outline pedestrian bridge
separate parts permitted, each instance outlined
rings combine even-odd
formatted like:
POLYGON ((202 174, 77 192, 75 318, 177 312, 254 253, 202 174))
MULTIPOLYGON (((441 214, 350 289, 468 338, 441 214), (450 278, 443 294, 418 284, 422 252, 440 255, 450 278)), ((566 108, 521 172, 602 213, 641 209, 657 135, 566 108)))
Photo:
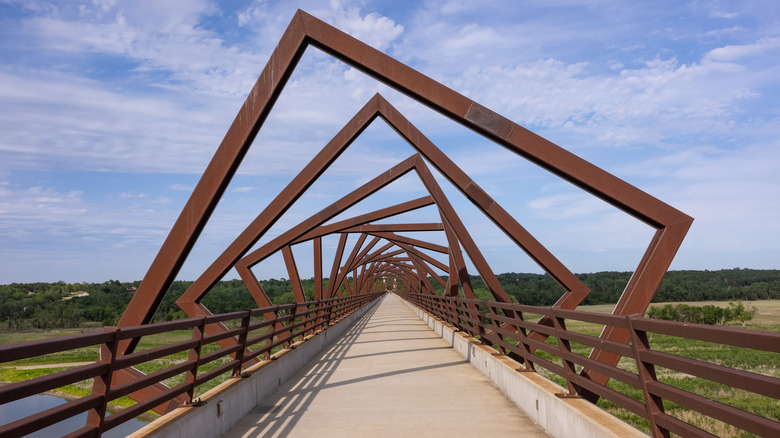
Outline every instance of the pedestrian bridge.
POLYGON ((693 218, 472 100, 303 11, 298 10, 200 179, 118 324, 102 332, 0 347, 0 364, 80 348, 100 348, 98 361, 0 388, 0 405, 75 383, 93 389, 86 397, 0 425, 0 436, 24 436, 86 412, 86 423, 68 437, 98 437, 148 410, 166 414, 137 433, 144 436, 178 437, 326 435, 339 436, 440 436, 490 434, 573 436, 630 436, 638 432, 598 409, 594 403, 605 399, 656 436, 706 436, 734 429, 762 436, 780 436, 780 424, 771 412, 692 393, 656 375, 656 367, 672 374, 700 379, 707 385, 753 393, 773 407, 780 398, 780 382, 773 370, 740 370, 655 349, 653 336, 682 338, 780 354, 780 334, 642 319, 693 218), (158 309, 304 53, 311 45, 493 143, 573 184, 652 228, 654 236, 610 315, 575 311, 591 290, 402 113, 379 93, 369 99, 203 272, 175 302, 191 318, 150 325, 158 309), (564 293, 551 308, 514 304, 430 168, 434 169, 564 289, 564 293), (279 220, 374 121, 381 119, 414 154, 366 182, 347 184, 352 190, 298 224, 279 220), (259 308, 213 316, 201 300, 234 267, 259 308), (283 257, 295 303, 274 306, 252 269, 277 253, 283 257), (360 207, 364 213, 353 216, 350 209, 406 175, 417 178, 429 195, 378 209, 360 207), (306 296, 291 247, 311 243, 314 291, 306 296), (323 237, 339 236, 329 278, 323 277, 323 237), (145 349, 137 348, 146 336, 168 336, 189 330, 192 337, 145 349), (429 206, 433 222, 409 223, 395 217, 429 206), (467 269, 475 268, 493 300, 478 300, 467 269), (137 402, 111 412, 108 404, 126 396, 137 402), (437 233, 434 239, 412 238, 407 233, 437 233), (278 223, 285 230, 271 239, 268 233, 278 223), (205 392, 205 384, 226 380, 205 392), (597 330, 577 331, 583 323, 597 330), (357 238, 348 251, 349 234, 357 238))
MULTIPOLYGON (((547 437, 551 436, 540 423, 553 423, 557 436, 646 436, 581 399, 560 399, 552 392, 540 395, 537 391, 544 392, 544 383, 540 386, 497 359, 495 349, 474 343, 459 351, 451 345, 453 331, 449 331, 449 342, 422 320, 409 304, 394 294, 388 294, 352 320, 344 321, 343 335, 319 352, 311 351, 313 357, 288 379, 260 377, 256 382, 244 379, 238 383, 245 388, 217 390, 203 398, 208 400, 203 406, 182 408, 152 423, 133 436, 176 437, 211 436, 231 437, 347 437, 417 436, 438 437, 467 436, 502 436, 547 437), (250 406, 241 406, 249 391, 268 392, 269 379, 276 389, 250 406), (534 412, 529 417, 510 397, 533 397, 534 412), (491 381, 490 377, 499 375, 502 367, 517 382, 491 381), (488 376, 471 364, 477 359, 487 367, 488 376)), ((272 365, 282 368, 297 368, 302 359, 282 356, 272 365)), ((300 354, 305 342, 288 354, 300 354)), ((456 335, 464 341, 466 336, 456 335)))
POLYGON ((423 322, 395 295, 389 295, 363 316, 337 341, 320 353, 272 394, 263 400, 226 433, 225 437, 310 436, 439 436, 444 437, 490 435, 549 436, 535 422, 525 415, 484 376, 423 322))
POLYGON ((592 403, 599 399, 607 400, 646 424, 653 436, 715 436, 703 429, 714 423, 760 436, 780 436, 780 422, 733 405, 703 397, 675 386, 677 380, 657 377, 655 367, 700 379, 703 385, 719 384, 764 398, 768 406, 776 405, 780 396, 780 380, 771 374, 739 370, 658 350, 652 341, 660 335, 780 354, 780 333, 652 320, 635 315, 629 317, 408 292, 377 292, 133 327, 109 328, 101 332, 0 346, 0 363, 95 346, 101 349, 96 362, 0 387, 0 405, 72 384, 93 385, 89 395, 0 426, 0 438, 46 432, 64 420, 86 412, 86 423, 59 434, 71 437, 118 436, 116 427, 151 409, 165 414, 132 435, 165 438, 292 436, 472 436, 483 433, 528 436, 624 437, 645 435, 592 403), (579 321, 628 332, 630 343, 610 341, 578 328, 579 321), (136 351, 123 355, 116 354, 120 344, 151 336, 173 337, 169 343, 151 348, 140 342, 136 351), (577 344, 619 355, 616 367, 596 360, 572 347, 577 344), (109 404, 125 395, 138 403, 122 408, 109 404), (152 363, 165 364, 146 374, 136 370, 152 363), (221 323, 221 330, 208 335, 206 328, 221 323), (191 330, 191 338, 181 342, 183 329, 191 330), (668 410, 669 402, 686 409, 668 410), (203 393, 209 382, 221 382, 203 393))

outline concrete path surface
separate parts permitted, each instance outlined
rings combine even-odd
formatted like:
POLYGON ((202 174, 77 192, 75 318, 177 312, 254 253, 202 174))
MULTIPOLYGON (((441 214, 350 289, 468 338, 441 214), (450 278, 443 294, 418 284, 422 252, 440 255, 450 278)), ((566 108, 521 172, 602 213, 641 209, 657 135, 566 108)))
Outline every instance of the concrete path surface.
POLYGON ((502 394, 480 373, 414 315, 397 295, 387 295, 380 304, 358 321, 342 338, 327 349, 290 379, 276 392, 255 408, 223 436, 232 437, 467 437, 481 436, 550 437, 502 394))

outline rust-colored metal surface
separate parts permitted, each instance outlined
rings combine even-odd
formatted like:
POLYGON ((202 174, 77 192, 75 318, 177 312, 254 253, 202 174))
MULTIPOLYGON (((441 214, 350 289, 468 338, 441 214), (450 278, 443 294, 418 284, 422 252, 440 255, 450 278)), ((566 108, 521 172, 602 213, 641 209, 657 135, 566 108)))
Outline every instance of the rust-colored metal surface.
MULTIPOLYGON (((585 285, 513 217, 382 96, 372 97, 233 241, 176 302, 191 317, 211 317, 211 313, 200 303, 209 290, 233 268, 237 271, 260 308, 273 306, 252 269, 275 253, 282 252, 298 303, 306 301, 293 253, 293 246, 312 241, 315 271, 314 299, 359 296, 390 280, 393 289, 430 296, 439 294, 432 280, 450 297, 475 298, 466 265, 472 263, 497 303, 511 302, 478 246, 428 168, 430 164, 542 268, 563 287, 565 291, 553 308, 574 310, 590 292, 585 285), (416 153, 250 253, 256 243, 377 117, 389 125, 416 153), (327 222, 412 170, 430 195, 333 223, 327 222), (371 223, 433 204, 439 214, 428 223, 371 223), (340 234, 336 256, 328 262, 322 259, 322 237, 340 234), (397 233, 442 232, 447 246, 397 233), (325 286, 322 269, 329 262, 330 269, 325 286), (438 259, 428 251, 443 255, 447 262, 438 259)), ((148 324, 206 224, 306 48, 312 45, 422 104, 579 187, 657 230, 614 310, 615 316, 644 313, 679 247, 693 219, 661 201, 396 60, 304 12, 297 11, 157 255, 118 325, 124 327, 148 324)), ((227 335, 229 329, 218 320, 203 327, 208 335, 222 334, 220 344, 223 348, 237 348, 239 337, 227 335)), ((609 325, 600 336, 603 341, 627 344, 632 335, 627 327, 609 325)), ((613 367, 622 356, 595 345, 590 360, 613 367)), ((583 369, 581 378, 603 385, 611 377, 592 367, 583 369)), ((118 340, 117 357, 133 354, 136 338, 118 340)), ((523 332, 510 319, 496 331, 499 337, 523 332)), ((534 328, 527 335, 534 343, 550 335, 548 331, 534 328)), ((553 327, 558 322, 548 314, 540 322, 539 327, 553 327)), ((601 396, 582 387, 580 394, 594 401, 601 396)), ((479 327, 478 319, 467 319, 469 327, 479 327)), ((116 381, 133 380, 120 371, 116 381)), ((466 307, 473 313, 477 305, 467 302, 466 307)), ((515 310, 506 307, 507 317, 515 310)))

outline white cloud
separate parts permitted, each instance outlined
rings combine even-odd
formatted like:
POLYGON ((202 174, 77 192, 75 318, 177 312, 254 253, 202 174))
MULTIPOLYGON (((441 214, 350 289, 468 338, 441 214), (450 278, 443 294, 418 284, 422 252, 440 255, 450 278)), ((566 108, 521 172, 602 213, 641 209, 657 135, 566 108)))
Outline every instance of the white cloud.
MULTIPOLYGON (((662 8, 630 8, 607 2, 576 0, 554 5, 530 1, 521 8, 510 2, 429 2, 400 9, 397 4, 347 1, 251 2, 238 11, 211 1, 106 2, 41 2, 11 3, 25 18, 7 19, 24 57, 12 52, 0 69, 0 99, 9 110, 0 112, 0 178, 0 209, 29 219, 29 224, 5 221, 0 224, 15 239, 9 248, 40 235, 73 237, 95 245, 156 250, 178 211, 177 198, 194 187, 178 176, 153 187, 161 173, 200 175, 295 10, 301 8, 405 62, 484 105, 605 166, 696 217, 691 242, 712 252, 717 239, 759 249, 778 242, 757 239, 759 228, 767 235, 780 235, 775 224, 780 207, 765 194, 777 192, 776 115, 779 41, 775 26, 749 7, 718 9, 701 4, 662 8), (144 173, 143 186, 115 191, 113 212, 94 199, 90 191, 74 190, 67 183, 20 185, 15 179, 21 172, 53 170, 144 173), (752 224, 727 238, 721 230, 735 222, 752 224)), ((619 213, 584 195, 575 196, 527 170, 521 159, 479 142, 448 120, 316 50, 307 50, 224 197, 245 210, 216 212, 212 220, 215 231, 199 247, 208 249, 225 244, 225 230, 241 229, 266 200, 319 151, 372 94, 379 91, 495 197, 519 202, 504 206, 535 226, 544 222, 573 227, 567 232, 538 227, 545 240, 563 249, 568 238, 596 250, 627 247, 635 234, 619 213), (606 224, 621 233, 582 236, 606 224)), ((302 200, 324 203, 413 153, 391 130, 371 126, 326 175, 302 200)), ((411 178, 390 186, 386 193, 396 197, 421 190, 419 182, 411 178)), ((295 216, 305 217, 310 204, 294 209, 295 216)), ((145 270, 151 256, 144 254, 141 265, 145 270)))
POLYGON ((332 7, 336 8, 337 15, 333 19, 336 27, 362 41, 380 50, 386 49, 392 41, 396 39, 403 31, 403 26, 397 24, 388 18, 376 13, 369 13, 363 16, 358 8, 343 8, 339 7, 338 2, 331 2, 332 7))
POLYGON ((768 55, 768 52, 777 51, 780 47, 780 37, 763 38, 752 44, 738 45, 730 45, 713 49, 704 57, 703 61, 720 62, 733 62, 748 57, 760 55, 768 55))
POLYGON ((579 194, 557 194, 532 200, 528 205, 532 210, 537 210, 539 214, 550 219, 576 219, 604 212, 609 210, 609 206, 597 198, 590 196, 583 196, 579 194))
MULTIPOLYGON (((0 142, 0 149, 6 156, 6 165, 15 168, 59 168, 125 171, 142 171, 157 170, 187 173, 200 171, 218 143, 220 134, 228 123, 229 116, 220 119, 204 109, 198 109, 185 99, 175 102, 167 96, 147 96, 107 90, 104 85, 94 81, 61 74, 27 70, 16 72, 0 72, 0 98, 16 110, 0 113, 0 128, 5 132, 0 142)), ((212 105, 220 105, 219 101, 211 100, 212 105)))
POLYGON ((208 1, 189 1, 184 3, 172 1, 140 1, 136 2, 124 2, 119 5, 107 3, 84 7, 79 15, 64 13, 51 13, 33 17, 26 21, 24 29, 35 37, 40 50, 79 53, 98 53, 122 56, 139 63, 135 71, 161 73, 168 78, 161 81, 161 85, 175 85, 179 83, 200 91, 217 94, 242 95, 250 88, 263 60, 261 56, 227 44, 219 35, 202 27, 200 20, 216 12, 208 1))
MULTIPOLYGON (((725 53, 715 56, 713 51, 698 64, 684 65, 673 59, 655 59, 638 68, 624 68, 614 73, 604 73, 599 67, 587 63, 569 64, 554 59, 540 60, 511 67, 488 66, 465 69, 459 78, 454 80, 455 86, 489 107, 526 126, 539 128, 564 127, 578 133, 580 139, 599 139, 604 146, 621 145, 637 142, 650 144, 667 141, 679 136, 702 133, 708 136, 730 133, 741 117, 745 101, 761 95, 753 88, 761 88, 763 71, 750 71, 749 66, 714 61, 726 57, 725 53)), ((739 53, 763 51, 775 45, 762 41, 739 53)), ((733 53, 739 50, 727 49, 733 53)))

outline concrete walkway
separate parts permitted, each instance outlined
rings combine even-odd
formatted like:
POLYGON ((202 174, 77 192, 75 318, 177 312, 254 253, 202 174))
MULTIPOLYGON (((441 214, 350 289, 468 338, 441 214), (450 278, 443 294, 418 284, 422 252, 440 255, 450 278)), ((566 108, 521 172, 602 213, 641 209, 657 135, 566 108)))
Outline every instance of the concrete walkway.
POLYGON ((505 397, 481 374, 415 316, 396 295, 387 295, 380 304, 361 319, 337 342, 315 359, 229 430, 223 437, 428 437, 481 436, 550 437, 505 397))

